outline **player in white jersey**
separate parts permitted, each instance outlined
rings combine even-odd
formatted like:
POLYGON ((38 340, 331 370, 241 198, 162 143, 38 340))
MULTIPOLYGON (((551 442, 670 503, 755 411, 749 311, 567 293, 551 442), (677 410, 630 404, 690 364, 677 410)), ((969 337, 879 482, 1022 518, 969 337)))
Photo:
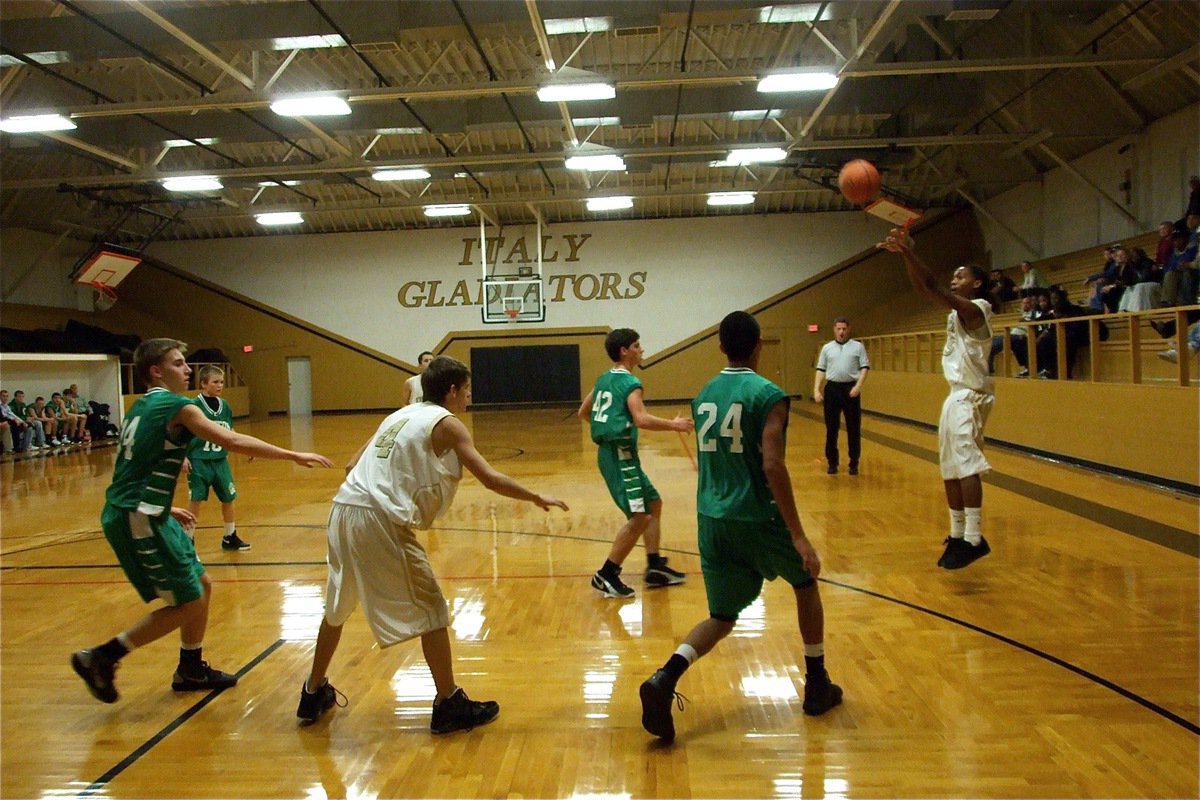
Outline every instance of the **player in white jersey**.
POLYGON ((465 411, 470 401, 470 372, 464 363, 444 356, 433 359, 422 374, 425 402, 407 406, 389 415, 347 466, 347 477, 334 499, 327 530, 328 562, 325 614, 320 627, 310 675, 302 690, 297 715, 305 724, 313 723, 338 700, 338 693, 325 677, 348 616, 361 601, 368 624, 383 649, 418 636, 436 687, 431 728, 436 735, 489 723, 499 713, 498 703, 471 701, 455 682, 448 627, 448 606, 423 548, 413 531, 427 529, 450 507, 464 466, 488 489, 504 496, 529 501, 547 511, 552 505, 567 511, 566 504, 554 497, 533 492, 493 468, 477 451, 467 428, 455 415, 465 411))
POLYGON ((949 290, 939 286, 933 273, 915 253, 915 243, 904 228, 894 228, 878 247, 900 254, 915 290, 950 310, 947 321, 947 337, 942 357, 943 372, 951 390, 942 408, 938 429, 941 471, 950 515, 950 533, 937 566, 959 570, 989 553, 991 548, 981 532, 982 475, 991 469, 982 451, 984 426, 994 402, 994 390, 988 367, 991 338, 991 305, 983 298, 987 296, 987 274, 979 265, 958 266, 951 279, 949 290))
POLYGON ((401 407, 422 402, 423 398, 423 391, 421 381, 421 374, 435 355, 429 351, 424 351, 419 354, 418 364, 421 371, 406 380, 403 389, 401 407))

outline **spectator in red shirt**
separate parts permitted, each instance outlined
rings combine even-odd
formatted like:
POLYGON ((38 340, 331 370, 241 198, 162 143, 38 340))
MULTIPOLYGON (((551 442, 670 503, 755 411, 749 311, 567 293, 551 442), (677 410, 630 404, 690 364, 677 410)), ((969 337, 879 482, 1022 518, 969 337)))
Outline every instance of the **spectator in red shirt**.
POLYGON ((1155 263, 1160 274, 1168 263, 1174 248, 1172 235, 1174 228, 1173 222, 1165 221, 1160 223, 1158 230, 1160 238, 1157 244, 1155 263))

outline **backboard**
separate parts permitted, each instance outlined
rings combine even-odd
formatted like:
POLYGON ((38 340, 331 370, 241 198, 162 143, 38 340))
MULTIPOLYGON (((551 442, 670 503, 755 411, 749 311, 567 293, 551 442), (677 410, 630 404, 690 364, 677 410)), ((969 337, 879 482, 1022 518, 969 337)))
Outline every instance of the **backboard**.
POLYGON ((483 283, 484 300, 482 310, 484 324, 532 322, 544 322, 546 312, 543 294, 543 285, 540 277, 527 278, 523 277, 498 276, 486 278, 483 283))

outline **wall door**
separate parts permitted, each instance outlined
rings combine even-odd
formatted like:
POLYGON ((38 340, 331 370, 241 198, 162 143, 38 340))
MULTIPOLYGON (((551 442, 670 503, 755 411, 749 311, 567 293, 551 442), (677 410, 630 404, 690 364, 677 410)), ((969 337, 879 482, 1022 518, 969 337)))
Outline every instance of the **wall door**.
POLYGON ((289 415, 294 416, 312 416, 311 366, 309 357, 287 357, 287 365, 289 392, 289 415))
POLYGON ((757 372, 786 391, 785 378, 783 370, 782 351, 782 339, 763 335, 762 345, 757 372))

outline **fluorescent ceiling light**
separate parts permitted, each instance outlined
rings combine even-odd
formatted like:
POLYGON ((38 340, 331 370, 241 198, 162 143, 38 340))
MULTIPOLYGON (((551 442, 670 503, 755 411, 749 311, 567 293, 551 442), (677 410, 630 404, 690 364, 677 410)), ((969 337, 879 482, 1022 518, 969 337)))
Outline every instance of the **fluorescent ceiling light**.
POLYGON ((577 18, 561 18, 544 20, 545 32, 549 35, 596 32, 610 30, 613 25, 613 17, 579 17, 577 18))
POLYGON ((184 177, 169 178, 161 180, 163 186, 167 191, 186 192, 213 191, 222 189, 224 185, 214 176, 188 176, 184 177))
POLYGON ((775 119, 782 116, 782 111, 779 109, 751 109, 749 110, 738 110, 729 112, 728 119, 735 121, 745 121, 749 120, 756 121, 767 119, 775 119))
POLYGON ((389 128, 381 128, 376 130, 376 133, 383 135, 402 135, 421 134, 426 132, 426 129, 421 127, 393 127, 389 128))
POLYGON ((311 49, 342 47, 347 46, 346 42, 339 34, 328 34, 324 35, 318 35, 276 38, 272 39, 272 49, 277 50, 288 50, 311 49))
POLYGON ((372 173, 371 177, 377 181, 428 180, 431 176, 430 172, 422 168, 407 168, 403 169, 391 169, 379 170, 372 173))
POLYGON ((625 171, 626 166, 621 155, 609 154, 601 155, 579 155, 568 157, 565 161, 565 168, 574 170, 595 171, 625 171))
POLYGON ((758 22, 764 24, 780 24, 798 22, 810 22, 816 20, 822 4, 814 3, 802 4, 778 6, 766 6, 758 8, 758 22))
POLYGON ((598 127, 613 126, 619 126, 621 123, 620 118, 616 116, 604 116, 600 117, 572 118, 573 125, 581 127, 598 126, 598 127))
MULTIPOLYGON (((26 58, 36 63, 45 65, 49 64, 66 63, 70 61, 68 52, 62 51, 42 51, 24 54, 26 58)), ((19 66, 26 65, 26 62, 16 57, 5 54, 0 56, 0 67, 19 66)))
POLYGON ((633 207, 633 198, 630 196, 611 196, 603 197, 589 198, 586 203, 588 211, 602 211, 628 209, 633 207))
POLYGON ((41 114, 10 117, 0 120, 0 130, 11 133, 39 132, 71 130, 77 127, 73 121, 59 114, 41 114))
POLYGON ((818 91, 830 89, 837 85, 838 78, 832 71, 811 71, 780 73, 765 76, 758 82, 757 91, 765 93, 812 91, 818 91))
POLYGON ((205 145, 211 145, 216 143, 218 139, 212 138, 197 138, 193 140, 183 139, 174 139, 165 141, 164 146, 174 148, 195 146, 196 144, 205 145))
POLYGON ((732 206, 753 204, 755 197, 755 193, 751 191, 734 191, 730 192, 717 192, 708 194, 707 204, 710 206, 732 206))
POLYGON ((279 226, 301 224, 304 220, 300 212, 275 212, 258 214, 255 218, 258 223, 264 226, 279 226))
POLYGON ((777 147, 758 147, 756 148, 746 148, 731 150, 726 160, 732 165, 737 165, 772 162, 784 160, 787 156, 787 150, 777 147))
POLYGON ((298 185, 302 182, 298 180, 280 180, 276 181, 270 180, 261 181, 256 184, 260 187, 268 188, 277 187, 281 184, 285 186, 294 186, 298 185))
POLYGON ((598 82, 590 83, 573 83, 549 84, 538 89, 537 96, 542 102, 565 102, 589 100, 603 100, 615 98, 615 87, 610 84, 598 82))
POLYGON ((350 107, 346 101, 340 97, 332 95, 314 95, 316 96, 285 98, 272 102, 270 107, 273 112, 282 116, 302 116, 306 117, 347 115, 351 113, 350 107))
POLYGON ((466 215, 470 213, 470 206, 467 204, 438 204, 424 206, 424 212, 427 217, 460 216, 466 215))

